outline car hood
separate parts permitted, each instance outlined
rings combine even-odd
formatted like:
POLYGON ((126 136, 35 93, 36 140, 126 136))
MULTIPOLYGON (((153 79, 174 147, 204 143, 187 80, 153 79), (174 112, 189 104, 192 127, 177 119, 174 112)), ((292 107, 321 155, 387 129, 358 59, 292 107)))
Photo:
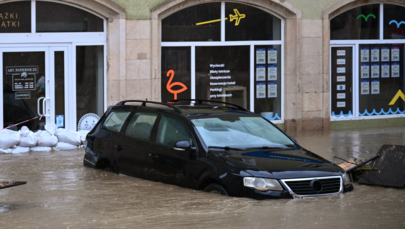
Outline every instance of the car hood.
POLYGON ((250 176, 279 179, 301 178, 310 177, 320 177, 341 175, 344 171, 340 167, 321 157, 307 150, 298 147, 294 149, 282 150, 261 150, 239 151, 226 151, 210 150, 208 156, 212 159, 235 167, 239 169, 242 176, 250 176))

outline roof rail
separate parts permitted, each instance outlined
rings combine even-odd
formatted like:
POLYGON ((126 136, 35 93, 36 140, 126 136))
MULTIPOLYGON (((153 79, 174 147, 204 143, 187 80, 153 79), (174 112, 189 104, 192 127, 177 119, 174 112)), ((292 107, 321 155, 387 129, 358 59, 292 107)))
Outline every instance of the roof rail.
POLYGON ((147 102, 148 103, 152 104, 156 104, 169 107, 173 109, 178 113, 182 114, 183 113, 182 110, 177 107, 176 106, 165 103, 150 101, 134 100, 124 100, 126 101, 122 101, 116 104, 117 105, 125 105, 125 103, 130 102, 138 102, 143 104, 141 105, 146 107, 147 102))
MULTIPOLYGON (((251 112, 249 110, 241 106, 234 104, 225 102, 217 101, 208 100, 192 99, 181 99, 177 100, 173 100, 168 102, 186 102, 196 101, 196 104, 203 105, 203 102, 207 102, 214 103, 224 104, 236 107, 237 108, 244 111, 248 111, 251 112)), ((210 104, 206 104, 204 105, 208 105, 210 104)))

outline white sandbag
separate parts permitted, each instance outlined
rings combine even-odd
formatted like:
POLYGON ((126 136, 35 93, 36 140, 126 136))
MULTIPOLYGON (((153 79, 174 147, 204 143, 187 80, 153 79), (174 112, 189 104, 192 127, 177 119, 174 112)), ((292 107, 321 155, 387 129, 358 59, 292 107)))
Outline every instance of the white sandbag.
POLYGON ((0 131, 0 148, 4 149, 8 149, 15 146, 19 144, 21 137, 19 132, 13 131, 6 129, 0 131))
POLYGON ((58 142, 58 144, 53 149, 58 151, 61 150, 68 151, 78 149, 79 147, 68 143, 62 142, 58 142))
POLYGON ((25 126, 23 126, 20 131, 21 139, 18 145, 18 146, 25 147, 31 147, 36 146, 37 142, 37 138, 36 135, 25 126))
POLYGON ((56 130, 55 135, 56 136, 57 136, 59 142, 67 143, 72 145, 77 146, 81 145, 81 136, 79 133, 71 131, 61 128, 60 128, 56 130))
POLYGON ((16 154, 27 153, 31 150, 30 149, 29 147, 25 147, 17 146, 17 147, 10 149, 12 150, 12 154, 16 154))
POLYGON ((0 147, 0 153, 5 154, 11 154, 12 152, 12 150, 10 149, 1 149, 0 147))
POLYGON ((55 146, 58 142, 58 138, 56 136, 52 135, 47 131, 39 131, 36 133, 37 139, 37 146, 42 146, 51 147, 55 146))
POLYGON ((90 131, 86 130, 81 130, 76 133, 80 134, 82 143, 83 145, 87 145, 86 139, 87 135, 90 131))
POLYGON ((30 151, 35 152, 48 152, 52 150, 52 148, 50 147, 38 146, 34 146, 36 147, 30 147, 30 151))
POLYGON ((50 124, 46 124, 44 128, 45 128, 45 129, 49 134, 54 135, 57 129, 57 128, 56 124, 52 124, 54 123, 50 124))

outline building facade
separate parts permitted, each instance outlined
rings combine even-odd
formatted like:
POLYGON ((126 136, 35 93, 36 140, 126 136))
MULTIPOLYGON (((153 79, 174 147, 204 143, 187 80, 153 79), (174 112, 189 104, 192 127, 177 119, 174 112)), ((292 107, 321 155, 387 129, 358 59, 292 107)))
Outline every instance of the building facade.
POLYGON ((127 99, 165 101, 176 99, 207 99, 235 103, 262 115, 287 130, 321 129, 372 126, 405 125, 405 51, 405 1, 394 0, 366 1, 342 0, 324 0, 315 2, 308 0, 230 0, 226 1, 202 0, 104 0, 24 1, 0 0, 0 80, 3 84, 0 100, 4 102, 0 106, 0 129, 44 114, 40 119, 29 122, 30 129, 40 129, 47 123, 55 123, 60 127, 74 130, 91 128, 108 106, 127 99))

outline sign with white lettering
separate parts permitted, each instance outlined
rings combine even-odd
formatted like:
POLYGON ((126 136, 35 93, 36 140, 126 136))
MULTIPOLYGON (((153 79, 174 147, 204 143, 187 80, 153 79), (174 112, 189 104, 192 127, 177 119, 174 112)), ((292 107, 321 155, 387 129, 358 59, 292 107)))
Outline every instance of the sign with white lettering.
POLYGON ((256 86, 256 98, 258 99, 262 99, 266 98, 266 83, 257 83, 256 86))
POLYGON ((361 62, 369 62, 369 48, 361 48, 361 62))
POLYGON ((361 78, 369 78, 369 64, 361 64, 361 78))
POLYGON ((371 62, 379 62, 379 59, 380 51, 379 47, 374 47, 372 48, 371 49, 371 62))
POLYGON ((269 48, 268 51, 268 64, 276 64, 277 62, 277 49, 275 48, 269 48))
POLYGON ((269 65, 268 68, 268 80, 271 81, 276 81, 277 79, 277 66, 275 65, 269 65))
POLYGON ((391 68, 391 72, 392 78, 396 78, 400 77, 400 64, 398 63, 392 63, 391 68))
POLYGON ((366 95, 370 94, 370 91, 369 80, 362 80, 361 83, 361 95, 366 95))
POLYGON ((381 50, 381 61, 384 62, 389 62, 390 60, 390 48, 388 47, 382 47, 381 50))
POLYGON ((266 62, 266 49, 262 48, 260 49, 256 49, 256 64, 265 64, 266 62))
POLYGON ((380 65, 378 64, 374 64, 373 62, 371 69, 371 78, 379 78, 380 72, 380 65))
POLYGON ((269 82, 268 85, 268 98, 277 98, 277 82, 269 82))
POLYGON ((375 79, 376 80, 372 80, 371 85, 371 94, 380 94, 380 81, 375 79))
POLYGON ((25 73, 19 74, 13 74, 12 77, 12 83, 13 91, 20 91, 35 90, 36 86, 36 74, 34 73, 30 73, 28 74, 24 72, 25 73))
POLYGON ((29 91, 27 92, 16 92, 15 94, 15 98, 16 100, 31 99, 31 92, 29 91))
POLYGON ((265 81, 266 79, 266 69, 265 65, 258 65, 256 68, 256 80, 259 81, 265 81))
POLYGON ((388 63, 382 63, 381 66, 381 77, 384 78, 389 78, 390 76, 390 64, 388 63))

